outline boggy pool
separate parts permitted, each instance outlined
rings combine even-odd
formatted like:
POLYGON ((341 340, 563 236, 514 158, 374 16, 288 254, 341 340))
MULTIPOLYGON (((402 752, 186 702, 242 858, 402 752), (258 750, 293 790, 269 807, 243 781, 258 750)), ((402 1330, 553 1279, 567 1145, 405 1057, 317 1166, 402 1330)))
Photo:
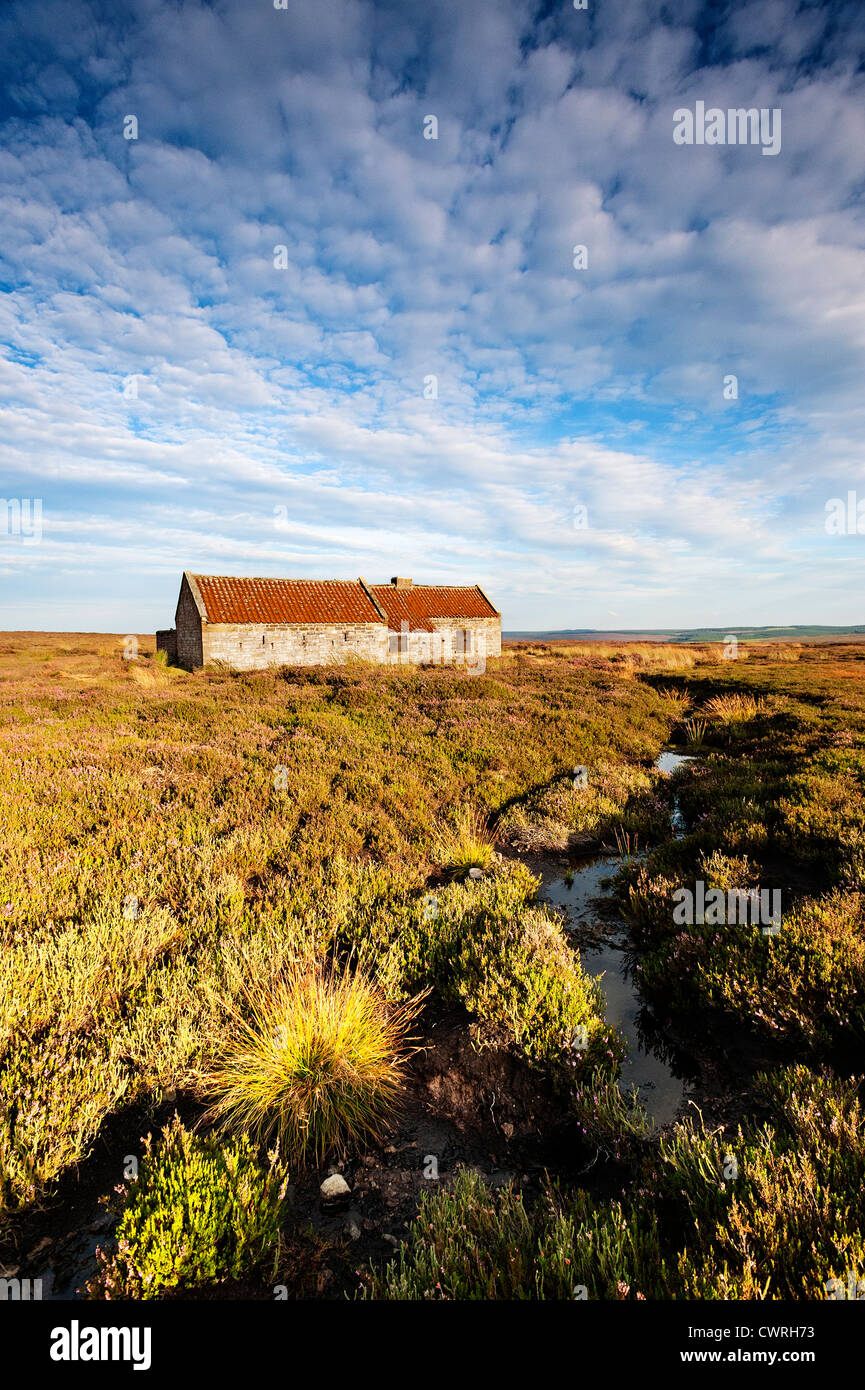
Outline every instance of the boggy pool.
MULTIPOLYGON (((641 1103, 658 1126, 670 1123, 680 1114, 686 1102, 686 1087, 698 1077, 694 1065, 673 1049, 640 996, 628 950, 627 926, 618 912, 610 912, 612 878, 624 862, 620 854, 591 856, 571 866, 568 882, 564 876, 545 884, 541 895, 544 901, 565 909, 569 927, 581 939, 580 960, 587 974, 599 978, 606 1002, 605 1017, 627 1041, 629 1051, 621 1069, 620 1086, 625 1093, 636 1087, 641 1103)), ((658 769, 669 774, 690 758, 670 750, 661 753, 655 764, 658 769)), ((674 835, 681 834, 681 819, 678 806, 674 800, 670 824, 674 835)))

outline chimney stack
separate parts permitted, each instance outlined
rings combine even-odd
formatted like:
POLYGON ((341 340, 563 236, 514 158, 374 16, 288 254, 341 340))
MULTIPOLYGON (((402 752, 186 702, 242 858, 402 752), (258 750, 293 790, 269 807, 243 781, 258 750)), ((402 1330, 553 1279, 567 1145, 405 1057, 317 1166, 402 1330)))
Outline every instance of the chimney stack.
POLYGON ((399 590, 412 590, 412 579, 409 577, 404 577, 396 576, 391 578, 391 584, 399 590))

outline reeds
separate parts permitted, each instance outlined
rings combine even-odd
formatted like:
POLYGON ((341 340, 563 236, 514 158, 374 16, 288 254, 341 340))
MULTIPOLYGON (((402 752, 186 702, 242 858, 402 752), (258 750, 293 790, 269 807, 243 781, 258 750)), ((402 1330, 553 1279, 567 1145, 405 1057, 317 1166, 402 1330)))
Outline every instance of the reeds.
POLYGON ((615 840, 619 856, 626 861, 637 855, 639 851, 638 845, 639 837, 636 832, 632 833, 619 825, 615 830, 615 840))
POLYGON ((707 723, 704 719, 692 718, 685 721, 683 726, 687 737, 688 745, 695 748, 701 748, 707 728, 707 723))

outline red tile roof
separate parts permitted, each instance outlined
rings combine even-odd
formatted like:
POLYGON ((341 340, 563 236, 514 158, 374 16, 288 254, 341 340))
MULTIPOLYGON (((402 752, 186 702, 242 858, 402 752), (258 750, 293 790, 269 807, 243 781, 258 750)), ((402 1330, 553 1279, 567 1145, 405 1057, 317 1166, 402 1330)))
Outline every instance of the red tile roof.
POLYGON ((381 623, 382 619, 360 581, 228 577, 191 575, 197 584, 205 609, 207 622, 216 624, 269 623, 275 624, 292 623, 381 623))
POLYGON ((477 586, 456 586, 414 585, 409 589, 386 585, 369 585, 379 605, 387 613, 389 630, 400 631, 402 622, 407 622, 409 631, 435 631, 432 619, 458 619, 491 618, 500 616, 477 586))

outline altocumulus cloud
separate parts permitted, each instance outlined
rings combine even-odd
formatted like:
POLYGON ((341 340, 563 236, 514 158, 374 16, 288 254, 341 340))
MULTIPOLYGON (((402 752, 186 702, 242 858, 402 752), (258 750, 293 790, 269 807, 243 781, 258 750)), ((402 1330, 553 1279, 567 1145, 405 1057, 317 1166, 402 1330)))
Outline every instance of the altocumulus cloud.
POLYGON ((864 486, 865 258, 862 241, 863 76, 857 69, 865 21, 859 4, 612 4, 461 3, 457 0, 334 0, 326 5, 260 0, 45 0, 38 5, 11 2, 0 12, 0 185, 1 495, 43 499, 41 542, 0 534, 0 625, 148 630, 170 618, 179 568, 269 574, 480 579, 501 603, 506 627, 625 625, 857 620, 865 568, 862 540, 826 534, 825 500, 864 486), (752 146, 676 146, 673 112, 708 107, 781 109, 784 145, 772 160, 752 146))

